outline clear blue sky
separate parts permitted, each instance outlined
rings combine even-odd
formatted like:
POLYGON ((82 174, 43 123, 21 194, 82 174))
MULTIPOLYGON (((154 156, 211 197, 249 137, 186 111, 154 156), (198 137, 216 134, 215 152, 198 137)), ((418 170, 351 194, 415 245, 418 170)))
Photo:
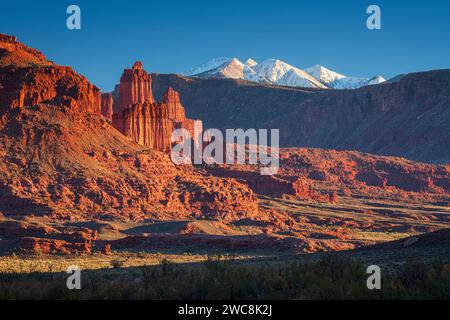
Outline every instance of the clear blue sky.
POLYGON ((59 64, 72 66, 104 91, 110 91, 118 81, 123 69, 130 66, 136 60, 142 60, 148 72, 179 73, 215 57, 228 56, 243 59, 251 57, 258 61, 267 58, 278 58, 299 67, 321 64, 342 73, 353 76, 371 76, 376 74, 391 77, 401 73, 434 69, 450 68, 450 1, 442 0, 410 1, 402 0, 354 0, 236 1, 199 0, 119 1, 20 1, 20 5, 10 1, 2 1, 0 9, 0 32, 18 36, 19 40, 44 52, 48 58, 59 64), (82 12, 82 31, 69 31, 66 27, 66 7, 71 4, 80 5, 82 12), (371 31, 366 28, 366 7, 371 4, 378 4, 382 10, 382 31, 371 31))

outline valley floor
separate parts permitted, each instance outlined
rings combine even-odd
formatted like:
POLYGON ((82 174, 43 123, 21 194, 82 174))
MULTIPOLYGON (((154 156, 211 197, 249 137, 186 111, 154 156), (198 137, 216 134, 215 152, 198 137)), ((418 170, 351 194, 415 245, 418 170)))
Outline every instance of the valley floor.
MULTIPOLYGON (((381 299, 450 298, 450 233, 448 232, 450 208, 434 203, 399 203, 388 199, 342 198, 335 204, 298 201, 260 196, 260 209, 286 213, 290 221, 283 217, 278 221, 241 221, 226 223, 212 220, 124 222, 120 221, 102 221, 60 222, 49 224, 43 217, 27 217, 26 224, 54 229, 66 227, 92 228, 98 231, 98 239, 93 241, 93 251, 89 254, 48 254, 44 252, 12 252, 0 258, 0 298, 12 299, 252 299, 381 299), (380 266, 383 273, 383 290, 374 292, 366 289, 367 267, 374 264, 380 266), (74 265, 81 269, 83 290, 69 291, 66 286, 67 268, 74 265), (112 252, 101 253, 104 243, 112 243, 112 252)), ((25 221, 17 217, 8 217, 8 221, 25 221)))

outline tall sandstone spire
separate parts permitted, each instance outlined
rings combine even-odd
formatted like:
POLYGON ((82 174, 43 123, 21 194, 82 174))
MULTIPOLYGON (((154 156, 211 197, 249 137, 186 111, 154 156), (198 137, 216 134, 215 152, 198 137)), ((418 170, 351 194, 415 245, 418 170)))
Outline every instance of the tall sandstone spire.
POLYGON ((171 87, 169 87, 167 92, 163 95, 162 102, 162 103, 167 105, 169 113, 169 116, 173 121, 180 122, 184 121, 186 118, 185 114, 185 110, 180 101, 179 93, 176 91, 171 87))
POLYGON ((152 91, 152 81, 150 75, 146 71, 142 69, 142 62, 137 61, 133 66, 132 69, 125 69, 125 70, 120 80, 119 95, 119 102, 120 110, 122 110, 133 104, 148 102, 153 103, 154 101, 152 91))
MULTIPOLYGON (((171 136, 174 129, 184 128, 189 131, 192 137, 194 137, 194 128, 202 128, 201 120, 186 119, 185 110, 180 101, 179 93, 170 87, 163 96, 162 102, 155 102, 152 94, 152 90, 151 86, 152 82, 151 76, 142 68, 142 62, 136 62, 130 70, 126 68, 120 80, 119 89, 119 105, 118 111, 113 114, 112 119, 113 126, 119 131, 141 145, 165 152, 169 153, 171 149, 171 136)), ((101 103, 105 105, 112 105, 110 100, 113 96, 104 96, 106 100, 101 103)), ((106 111, 103 115, 107 116, 106 111)))

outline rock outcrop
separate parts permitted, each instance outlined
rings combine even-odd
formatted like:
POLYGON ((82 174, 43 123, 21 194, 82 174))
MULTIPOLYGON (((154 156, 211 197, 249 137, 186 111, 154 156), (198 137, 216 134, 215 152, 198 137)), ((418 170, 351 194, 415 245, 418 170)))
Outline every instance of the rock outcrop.
POLYGON ((283 176, 277 175, 273 176, 261 175, 260 172, 250 166, 232 165, 223 165, 219 166, 208 167, 208 171, 217 176, 227 177, 244 181, 255 193, 262 195, 277 197, 291 196, 297 199, 307 201, 330 202, 336 202, 335 195, 329 193, 325 190, 321 192, 312 188, 308 182, 295 176, 283 176))
POLYGON ((280 167, 277 174, 273 176, 260 176, 257 167, 248 165, 223 165, 206 168, 208 171, 217 176, 228 177, 244 181, 258 194, 280 197, 285 195, 294 197, 302 200, 310 200, 324 202, 334 202, 339 201, 339 196, 357 196, 382 198, 427 200, 445 203, 450 201, 450 165, 435 165, 415 162, 402 158, 379 156, 361 153, 354 151, 343 151, 299 148, 280 149, 280 167))
POLYGON ((43 238, 25 237, 21 238, 11 243, 9 250, 11 252, 23 254, 36 254, 40 255, 45 254, 91 254, 92 246, 90 242, 70 242, 62 240, 51 239, 43 238))
POLYGON ((45 56, 39 51, 35 49, 29 47, 17 41, 17 37, 3 34, 0 33, 0 67, 6 67, 8 66, 17 67, 50 66, 54 64, 47 60, 45 56))
MULTIPOLYGON (((125 69, 120 81, 119 88, 119 96, 118 111, 113 114, 112 119, 113 126, 127 137, 141 145, 167 153, 171 151, 171 135, 174 130, 182 128, 188 130, 193 138, 195 128, 202 129, 202 124, 201 120, 188 119, 185 114, 185 110, 181 103, 178 92, 169 87, 163 96, 162 102, 155 102, 152 95, 151 86, 152 79, 148 73, 142 69, 142 62, 136 62, 131 69, 125 69)), ((107 100, 112 99, 112 93, 107 100)))
POLYGON ((99 89, 93 85, 84 77, 78 74, 69 67, 58 66, 46 60, 43 54, 16 41, 15 37, 0 35, 0 106, 15 107, 33 106, 39 104, 49 104, 68 107, 82 111, 99 114, 101 111, 101 101, 99 89))

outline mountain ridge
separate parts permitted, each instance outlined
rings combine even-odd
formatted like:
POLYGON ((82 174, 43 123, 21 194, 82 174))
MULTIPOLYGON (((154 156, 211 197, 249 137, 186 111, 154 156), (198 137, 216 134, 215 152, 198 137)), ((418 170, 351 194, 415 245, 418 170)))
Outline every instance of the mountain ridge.
POLYGON ((261 83, 270 83, 278 85, 296 87, 331 89, 354 89, 369 85, 378 84, 386 81, 382 76, 364 77, 351 77, 338 73, 320 65, 316 65, 303 69, 296 67, 278 59, 269 58, 259 63, 251 58, 247 59, 245 63, 236 58, 219 57, 211 60, 187 71, 181 75, 205 78, 225 78, 246 80, 261 83))

